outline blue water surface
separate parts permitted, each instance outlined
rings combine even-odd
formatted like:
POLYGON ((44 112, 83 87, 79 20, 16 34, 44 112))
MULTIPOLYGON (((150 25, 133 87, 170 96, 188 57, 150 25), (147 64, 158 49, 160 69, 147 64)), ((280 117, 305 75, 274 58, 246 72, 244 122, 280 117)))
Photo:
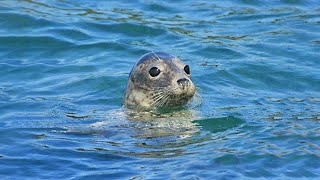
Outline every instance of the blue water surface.
POLYGON ((0 179, 188 179, 275 178, 281 179, 296 178, 320 178, 320 2, 313 0, 308 1, 296 0, 264 1, 260 0, 211 1, 207 0, 197 1, 188 0, 166 1, 145 0, 133 1, 128 0, 88 1, 68 0, 1 0, 0 5, 0 179), (139 57, 150 51, 163 51, 179 57, 191 67, 192 78, 202 98, 202 104, 170 117, 130 118, 122 107, 123 97, 129 72, 139 57))

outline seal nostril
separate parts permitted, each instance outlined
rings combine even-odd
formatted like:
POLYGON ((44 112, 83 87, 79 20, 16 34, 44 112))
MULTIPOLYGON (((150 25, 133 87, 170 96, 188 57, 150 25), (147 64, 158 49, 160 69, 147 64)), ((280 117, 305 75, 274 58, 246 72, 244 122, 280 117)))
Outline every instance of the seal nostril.
POLYGON ((183 85, 184 86, 189 84, 189 80, 185 78, 181 78, 183 79, 180 79, 176 82, 180 85, 183 85))

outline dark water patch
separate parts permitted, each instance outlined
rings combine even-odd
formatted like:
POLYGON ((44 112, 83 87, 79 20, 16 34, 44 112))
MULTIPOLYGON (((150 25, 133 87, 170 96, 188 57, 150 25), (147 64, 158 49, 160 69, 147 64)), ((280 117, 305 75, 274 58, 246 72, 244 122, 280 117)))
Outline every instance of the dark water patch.
POLYGON ((67 39, 72 42, 74 41, 78 41, 80 43, 84 41, 87 41, 91 39, 92 37, 92 35, 89 35, 84 32, 80 29, 71 28, 69 29, 63 28, 59 29, 57 28, 55 29, 48 29, 46 32, 50 34, 56 35, 58 37, 67 39))
POLYGON ((193 122, 203 130, 209 131, 213 133, 229 130, 228 129, 234 128, 242 124, 243 122, 242 120, 229 116, 231 117, 221 118, 212 118, 197 120, 193 122))
POLYGON ((54 76, 56 76, 63 73, 63 74, 67 75, 68 74, 75 74, 74 70, 79 70, 84 73, 86 72, 90 72, 95 70, 95 68, 91 66, 76 66, 66 65, 62 66, 52 65, 48 65, 41 63, 36 63, 38 64, 21 65, 17 65, 3 64, 1 67, 7 71, 2 72, 2 81, 10 83, 10 79, 17 79, 17 81, 15 82, 23 81, 23 83, 32 83, 33 85, 38 83, 42 83, 41 81, 45 80, 49 80, 53 79, 54 81, 54 76), (47 78, 43 76, 44 73, 48 74, 47 78))
POLYGON ((12 33, 22 33, 24 32, 29 33, 35 31, 39 29, 42 29, 46 27, 55 26, 60 26, 60 24, 51 22, 44 19, 38 18, 24 14, 10 13, 0 13, 0 17, 1 25, 3 29, 1 30, 9 30, 11 34, 12 33))
POLYGON ((173 10, 177 7, 170 6, 170 3, 161 3, 157 2, 159 3, 145 3, 143 9, 148 10, 146 11, 151 11, 159 13, 165 13, 172 12, 170 13, 176 12, 173 10))
POLYGON ((53 66, 49 65, 45 65, 49 68, 45 69, 44 67, 44 72, 49 74, 50 75, 54 75, 58 76, 60 74, 66 74, 64 75, 70 74, 79 73, 75 71, 78 71, 82 73, 94 72, 98 69, 94 66, 90 65, 82 65, 84 66, 79 65, 75 66, 76 65, 59 65, 57 64, 53 66))
MULTIPOLYGON (((35 104, 35 103, 31 101, 27 102, 23 102, 16 99, 20 99, 19 94, 15 95, 17 96, 11 96, 10 102, 3 103, 1 102, 0 104, 1 110, 0 110, 3 114, 5 118, 5 115, 9 116, 9 117, 14 115, 15 114, 14 111, 15 108, 19 108, 24 109, 17 113, 16 114, 16 115, 23 114, 23 112, 41 112, 40 108, 41 109, 43 110, 47 108, 49 107, 47 106, 51 107, 47 104, 35 104), (38 110, 34 109, 35 105, 36 106, 39 108, 38 110)), ((8 118, 6 118, 2 120, 5 121, 9 121, 12 119, 8 118)))
MULTIPOLYGON (((108 153, 117 155, 133 157, 148 158, 169 158, 179 156, 186 155, 184 152, 178 149, 174 150, 166 150, 160 151, 162 150, 155 151, 137 152, 130 152, 115 150, 117 151, 112 151, 101 148, 96 148, 93 150, 88 150, 91 151, 96 151, 106 154, 108 153)), ((85 151, 89 151, 87 150, 82 150, 85 151)))
MULTIPOLYGON (((54 153, 50 154, 44 152, 48 151, 47 152, 51 149, 41 149, 43 150, 38 149, 43 153, 43 155, 39 154, 34 156, 33 158, 21 157, 8 157, 5 159, 3 159, 3 162, 6 162, 7 166, 13 169, 19 167, 23 167, 24 170, 20 171, 19 172, 19 173, 13 171, 1 172, 3 176, 13 176, 13 175, 18 177, 29 178, 36 176, 39 178, 60 177, 71 177, 75 175, 77 170, 78 169, 82 169, 88 171, 95 170, 96 168, 91 167, 87 164, 85 160, 81 162, 74 162, 69 159, 70 160, 64 160, 59 158, 55 158, 54 153), (64 171, 62 170, 66 168, 70 169, 69 170, 68 173, 64 173, 63 175, 59 175, 52 173, 40 173, 46 169, 51 171, 55 170, 64 171), (51 155, 53 157, 51 162, 48 164, 45 162, 44 157, 49 156, 47 155, 51 155), (31 164, 32 166, 29 165, 31 164)), ((74 156, 71 155, 77 154, 76 150, 75 152, 68 154, 70 158, 74 156)))
POLYGON ((68 92, 72 91, 77 92, 78 89, 83 89, 84 88, 88 90, 95 90, 93 89, 101 90, 106 89, 110 90, 118 88, 118 87, 113 84, 117 84, 122 85, 125 78, 121 77, 115 77, 112 79, 110 79, 106 76, 100 76, 102 77, 97 77, 77 78, 73 78, 68 80, 64 82, 57 83, 49 87, 55 89, 56 93, 61 92, 68 92))
MULTIPOLYGON (((56 59, 64 63, 68 64, 90 62, 94 63, 98 63, 102 62, 105 63, 109 63, 115 58, 111 55, 118 56, 119 52, 120 54, 128 49, 128 45, 120 42, 99 41, 93 41, 89 43, 85 43, 78 45, 71 46, 52 49, 41 53, 36 56, 35 59, 46 59, 51 58, 56 59), (99 53, 95 52, 99 51, 99 53)), ((136 50, 132 49, 133 52, 136 52, 136 50)))
POLYGON ((242 58, 246 56, 240 52, 238 52, 226 47, 221 47, 207 46, 209 47, 204 47, 198 50, 192 52, 192 54, 200 54, 204 56, 214 57, 216 59, 222 59, 229 60, 231 57, 236 58, 242 58))
MULTIPOLYGON (((22 46, 19 48, 3 48, 2 52, 0 53, 3 53, 1 57, 2 59, 10 62, 10 64, 15 64, 17 65, 29 63, 30 58, 31 59, 37 61, 39 61, 38 57, 37 59, 38 54, 44 53, 45 52, 49 50, 44 47, 33 47, 35 48, 28 46, 22 46), (16 53, 19 52, 18 54, 16 53)), ((48 61, 47 63, 49 63, 48 61)))
POLYGON ((83 50, 85 50, 91 48, 91 47, 96 48, 100 48, 104 50, 107 50, 122 51, 127 48, 126 45, 119 42, 110 42, 106 41, 108 42, 99 42, 91 44, 84 44, 77 47, 75 47, 83 50))
POLYGON ((52 37, 48 36, 2 36, 0 39, 1 44, 0 45, 1 48, 8 48, 15 49, 23 47, 46 48, 52 47, 51 48, 65 47, 73 45, 73 43, 52 37), (33 43, 36 42, 38 43, 33 43))
POLYGON ((276 49, 272 44, 272 47, 270 43, 258 44, 251 44, 246 46, 252 50, 249 51, 253 52, 257 52, 260 56, 265 57, 271 60, 272 62, 275 58, 279 59, 280 58, 285 60, 286 61, 298 61, 302 59, 304 60, 303 63, 312 62, 317 58, 312 53, 298 52, 301 50, 290 47, 287 43, 283 43, 276 44, 276 49))
POLYGON ((79 26, 86 29, 89 28, 89 29, 94 31, 99 34, 98 35, 103 38, 106 38, 110 37, 110 33, 121 36, 122 35, 130 37, 141 37, 141 36, 145 37, 146 35, 151 36, 159 36, 165 34, 165 31, 160 29, 152 28, 154 27, 139 24, 127 23, 107 24, 87 23, 83 24, 83 23, 79 25, 79 26))
POLYGON ((137 173, 131 172, 129 174, 127 170, 120 171, 115 169, 106 172, 98 171, 96 172, 94 171, 90 173, 85 173, 82 175, 77 176, 74 178, 81 179, 98 179, 106 177, 106 176, 112 178, 133 178, 137 177, 138 179, 141 177, 137 176, 137 173))
POLYGON ((260 65, 262 66, 251 64, 245 68, 240 70, 240 71, 236 69, 232 70, 239 78, 243 79, 248 82, 256 81, 256 85, 260 83, 259 87, 263 86, 274 91, 278 91, 290 89, 292 91, 317 91, 319 87, 317 85, 320 80, 318 77, 311 76, 298 73, 297 71, 293 72, 281 69, 282 70, 277 70, 274 68, 271 70, 268 66, 260 65), (246 79, 243 78, 250 78, 246 79))
POLYGON ((292 13, 272 14, 262 14, 256 13, 253 11, 249 12, 242 12, 232 11, 234 12, 229 12, 229 13, 221 17, 219 17, 219 20, 224 21, 234 21, 238 23, 240 21, 257 21, 261 20, 265 21, 267 18, 267 20, 272 22, 276 21, 280 21, 292 13))

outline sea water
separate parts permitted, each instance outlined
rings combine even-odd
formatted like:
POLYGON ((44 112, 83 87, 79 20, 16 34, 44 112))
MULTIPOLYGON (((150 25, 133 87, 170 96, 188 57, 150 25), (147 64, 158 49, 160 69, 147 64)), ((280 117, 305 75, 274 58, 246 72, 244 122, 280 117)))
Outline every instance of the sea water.
POLYGON ((320 178, 320 3, 316 1, 285 0, 279 1, 246 0, 226 1, 164 1, 142 0, 137 1, 121 0, 105 1, 19 0, 2 0, 0 4, 0 179, 181 179, 280 178, 320 178), (191 76, 203 101, 198 106, 176 112, 145 117, 128 113, 122 106, 128 75, 135 62, 146 52, 163 51, 179 57, 191 67, 191 76))

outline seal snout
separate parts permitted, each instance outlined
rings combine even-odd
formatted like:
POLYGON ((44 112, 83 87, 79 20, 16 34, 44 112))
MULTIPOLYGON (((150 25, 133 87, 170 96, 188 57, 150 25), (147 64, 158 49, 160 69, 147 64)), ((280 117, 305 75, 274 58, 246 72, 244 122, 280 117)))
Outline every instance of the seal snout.
POLYGON ((188 96, 192 97, 194 95, 195 91, 194 86, 190 79, 186 78, 182 78, 178 80, 177 81, 178 87, 179 87, 176 92, 176 94, 182 97, 183 96, 188 96))
POLYGON ((182 79, 177 80, 177 82, 182 88, 183 89, 184 89, 188 86, 190 85, 190 81, 186 78, 182 78, 182 79))

